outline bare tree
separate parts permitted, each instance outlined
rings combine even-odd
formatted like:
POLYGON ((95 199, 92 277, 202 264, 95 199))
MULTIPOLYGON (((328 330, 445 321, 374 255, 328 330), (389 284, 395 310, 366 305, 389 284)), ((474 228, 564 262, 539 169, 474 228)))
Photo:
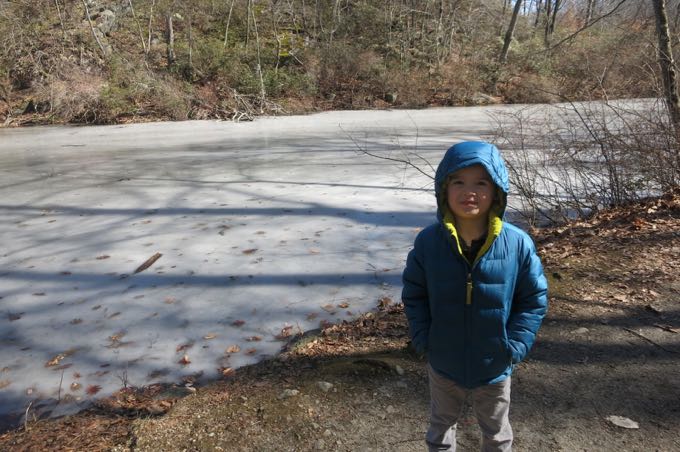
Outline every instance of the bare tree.
POLYGON ((502 65, 507 61, 507 56, 514 32, 516 26, 517 20, 523 1, 521 0, 516 0, 512 15, 511 20, 505 35, 503 48, 499 57, 499 61, 502 65))
POLYGON ((98 35, 91 17, 88 6, 85 0, 82 0, 85 9, 86 17, 88 21, 91 31, 105 59, 107 56, 107 52, 104 47, 98 35))
POLYGON ((166 35, 167 57, 167 61, 168 67, 174 65, 176 59, 174 49, 174 38, 173 17, 173 13, 171 8, 166 14, 166 35))
POLYGON ((680 134, 680 99, 678 93, 678 83, 672 51, 671 41, 665 0, 652 0, 655 14, 658 43, 658 58, 665 95, 666 104, 669 112, 670 118, 676 130, 676 133, 680 134))

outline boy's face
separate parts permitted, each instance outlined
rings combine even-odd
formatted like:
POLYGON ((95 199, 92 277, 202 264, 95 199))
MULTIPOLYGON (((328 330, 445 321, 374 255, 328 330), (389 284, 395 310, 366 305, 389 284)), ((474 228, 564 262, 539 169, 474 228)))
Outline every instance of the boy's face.
POLYGON ((447 187, 447 200, 449 209, 457 220, 476 220, 487 217, 494 199, 495 185, 486 171, 481 165, 474 165, 459 170, 452 174, 449 179, 449 183, 447 187))

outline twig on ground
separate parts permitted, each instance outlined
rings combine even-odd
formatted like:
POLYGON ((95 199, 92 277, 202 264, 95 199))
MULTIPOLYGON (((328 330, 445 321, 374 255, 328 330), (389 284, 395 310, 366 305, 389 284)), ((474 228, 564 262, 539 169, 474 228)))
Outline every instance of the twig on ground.
POLYGON ((27 431, 28 431, 28 414, 31 407, 33 403, 33 399, 29 404, 25 412, 24 421, 24 430, 27 431))
POLYGON ((646 341, 667 352, 676 354, 680 352, 667 348, 660 344, 648 338, 640 333, 628 328, 622 328, 626 331, 646 341))
POLYGON ((155 263, 162 255, 162 254, 157 252, 152 256, 148 259, 134 271, 135 274, 141 272, 145 270, 155 263))

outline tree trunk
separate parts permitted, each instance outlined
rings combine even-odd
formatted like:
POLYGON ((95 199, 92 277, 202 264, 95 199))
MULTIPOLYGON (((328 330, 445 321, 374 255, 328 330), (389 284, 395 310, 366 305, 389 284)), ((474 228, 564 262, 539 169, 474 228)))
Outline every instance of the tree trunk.
POLYGON ((226 48, 228 43, 228 38, 230 22, 231 21, 232 13, 235 1, 236 0, 232 0, 230 6, 225 29, 224 44, 224 48, 226 48))
POLYGON ((537 28, 540 22, 541 13, 542 5, 542 0, 537 0, 536 5, 536 14, 535 18, 534 27, 537 28))
POLYGON ((504 38, 504 43, 499 59, 500 64, 505 64, 515 28, 518 16, 521 9, 522 4, 522 0, 516 0, 516 2, 512 14, 511 20, 504 38))
POLYGON ((595 0, 588 0, 587 3, 583 27, 588 26, 591 20, 592 20, 593 12, 594 12, 595 0))
POLYGON ((675 64, 673 59, 671 41, 665 0, 652 0, 655 14, 657 35, 659 48, 658 51, 658 59, 665 93, 665 98, 670 118, 677 133, 680 134, 680 99, 678 93, 678 89, 677 74, 675 70, 675 64))
POLYGON ((171 10, 166 16, 166 35, 167 57, 167 63, 168 67, 174 65, 176 59, 174 49, 174 39, 173 18, 173 14, 171 10))
POLYGON ((552 15, 550 19, 549 35, 550 34, 551 35, 554 33, 557 14, 561 6, 561 0, 555 0, 554 6, 552 11, 552 15))

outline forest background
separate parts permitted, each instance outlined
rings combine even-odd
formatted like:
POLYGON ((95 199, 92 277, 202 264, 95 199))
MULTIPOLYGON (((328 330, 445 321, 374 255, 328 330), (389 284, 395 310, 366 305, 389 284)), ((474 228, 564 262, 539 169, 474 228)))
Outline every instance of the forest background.
POLYGON ((409 108, 497 103, 533 103, 620 98, 663 97, 668 70, 675 70, 671 47, 679 45, 680 2, 647 0, 248 0, 0 0, 0 124, 13 125, 43 123, 115 123, 146 120, 219 119, 247 119, 260 114, 286 114, 335 109, 409 108), (660 39, 658 6, 665 8, 667 50, 660 39))

